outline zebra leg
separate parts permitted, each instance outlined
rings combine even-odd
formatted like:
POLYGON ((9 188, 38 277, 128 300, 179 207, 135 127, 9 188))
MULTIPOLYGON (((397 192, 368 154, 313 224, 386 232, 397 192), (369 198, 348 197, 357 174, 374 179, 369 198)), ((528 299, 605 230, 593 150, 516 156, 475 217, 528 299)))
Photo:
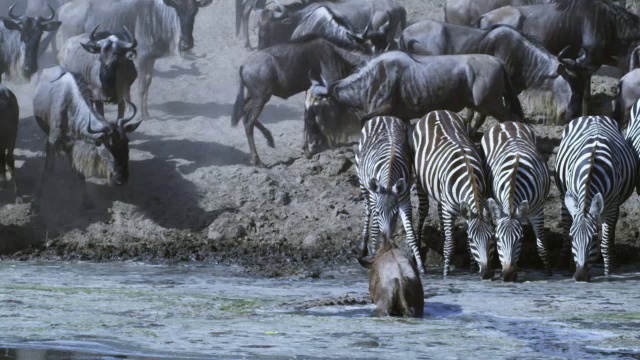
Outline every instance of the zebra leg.
POLYGON ((443 275, 446 277, 448 275, 449 269, 451 263, 451 259, 454 248, 453 228, 454 222, 454 214, 448 211, 441 211, 441 221, 445 239, 444 244, 444 271, 443 275))
POLYGON ((416 243, 416 239, 412 223, 412 209, 409 197, 400 204, 400 214, 405 230, 408 244, 412 251, 414 255, 416 260, 416 264, 420 272, 424 273, 425 271, 424 265, 420 253, 420 244, 419 239, 416 243))
POLYGON ((615 265, 615 229, 619 215, 619 207, 615 207, 615 210, 610 212, 606 217, 604 222, 602 225, 602 235, 601 250, 604 261, 605 271, 605 276, 609 276, 615 265))
POLYGON ((534 214, 529 216, 528 219, 532 226, 536 236, 536 242, 538 253, 540 257, 543 262, 547 275, 551 277, 552 273, 550 262, 548 248, 548 243, 544 233, 544 219, 542 207, 534 214))
POLYGON ((417 192, 419 204, 418 211, 419 218, 418 225, 418 244, 427 244, 427 252, 429 251, 430 241, 425 241, 424 236, 424 226, 428 215, 429 207, 429 200, 428 196, 426 192, 422 190, 421 186, 418 184, 417 188, 417 192))
POLYGON ((363 229, 362 234, 362 242, 361 242, 359 258, 361 259, 366 257, 368 254, 368 246, 369 232, 371 217, 370 199, 368 191, 362 186, 360 188, 362 194, 364 198, 365 212, 365 216, 363 229))
POLYGON ((563 242, 560 254, 559 266, 564 266, 562 265, 570 266, 572 261, 571 250, 571 240, 569 237, 569 233, 571 225, 573 220, 564 202, 562 202, 561 213, 561 223, 563 230, 563 242))

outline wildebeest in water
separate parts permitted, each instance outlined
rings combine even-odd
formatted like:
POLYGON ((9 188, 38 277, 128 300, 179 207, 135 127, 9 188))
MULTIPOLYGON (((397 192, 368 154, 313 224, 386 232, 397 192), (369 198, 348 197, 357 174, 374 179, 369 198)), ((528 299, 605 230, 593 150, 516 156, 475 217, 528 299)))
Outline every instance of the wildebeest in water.
POLYGON ((109 122, 91 106, 91 95, 89 84, 80 76, 57 67, 44 70, 37 85, 33 103, 34 115, 38 124, 47 135, 45 165, 37 197, 36 209, 38 209, 41 196, 48 174, 53 168, 55 156, 59 152, 64 152, 84 185, 84 206, 91 207, 91 202, 86 194, 85 177, 96 177, 108 179, 110 184, 121 186, 127 183, 129 176, 129 142, 127 133, 134 131, 140 124, 142 120, 131 122, 137 111, 133 104, 129 104, 132 110, 131 115, 125 118, 120 118, 115 122, 109 122))
POLYGON ((137 55, 135 62, 139 77, 138 82, 142 116, 148 119, 148 91, 151 84, 154 64, 157 59, 172 54, 178 50, 181 54, 194 48, 193 30, 196 16, 200 8, 211 4, 212 0, 75 0, 59 8, 59 17, 62 22, 61 32, 64 42, 71 37, 90 32, 99 25, 104 29, 121 29, 125 26, 133 32, 138 42, 137 55))

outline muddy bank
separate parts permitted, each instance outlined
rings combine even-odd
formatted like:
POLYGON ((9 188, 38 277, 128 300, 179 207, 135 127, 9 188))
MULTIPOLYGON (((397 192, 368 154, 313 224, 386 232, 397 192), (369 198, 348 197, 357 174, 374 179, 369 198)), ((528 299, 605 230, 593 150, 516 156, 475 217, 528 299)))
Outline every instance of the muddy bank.
MULTIPOLYGON (((31 98, 35 84, 9 84, 18 97, 22 109, 16 154, 18 168, 17 179, 25 204, 14 205, 10 185, 0 193, 0 252, 7 259, 141 260, 155 262, 194 261, 243 265, 255 273, 266 275, 305 274, 312 276, 335 264, 353 263, 362 225, 363 205, 357 185, 353 144, 319 154, 307 161, 302 155, 302 94, 286 100, 272 99, 266 107, 260 120, 273 132, 277 148, 269 148, 260 134, 256 135, 258 152, 270 169, 255 169, 248 165, 248 149, 243 127, 230 127, 230 116, 238 87, 237 68, 249 53, 234 35, 234 9, 231 1, 219 1, 200 10, 195 27, 196 48, 191 55, 158 60, 149 98, 152 119, 143 123, 131 136, 130 181, 125 187, 111 188, 93 180, 88 183, 88 192, 95 205, 91 210, 83 208, 81 186, 63 156, 58 159, 55 172, 44 190, 42 213, 36 216, 30 212, 30 203, 36 194, 44 164, 44 135, 33 119, 31 98)), ((640 240, 636 222, 640 219, 638 197, 634 195, 624 206, 617 230, 618 258, 623 263, 639 261, 640 240)), ((411 22, 424 18, 442 19, 444 1, 404 0, 411 22)), ((554 185, 547 205, 545 222, 554 252, 560 247, 559 223, 560 201, 554 185)), ((537 126, 536 131, 552 168, 561 128, 537 126)), ((605 109, 616 83, 614 78, 596 78, 593 92, 601 109, 605 109)), ((535 268, 539 266, 532 233, 528 228, 521 266, 535 268)), ((437 253, 441 245, 435 206, 431 206, 427 234, 437 253)), ((466 268, 468 260, 464 232, 460 226, 456 232, 458 240, 455 267, 466 268)), ((530 108, 529 117, 533 119, 545 111, 530 108)), ((430 256, 429 265, 440 265, 440 256, 430 256)), ((53 59, 50 53, 41 66, 52 66, 53 59)), ((108 109, 107 118, 114 119, 114 109, 108 109)))

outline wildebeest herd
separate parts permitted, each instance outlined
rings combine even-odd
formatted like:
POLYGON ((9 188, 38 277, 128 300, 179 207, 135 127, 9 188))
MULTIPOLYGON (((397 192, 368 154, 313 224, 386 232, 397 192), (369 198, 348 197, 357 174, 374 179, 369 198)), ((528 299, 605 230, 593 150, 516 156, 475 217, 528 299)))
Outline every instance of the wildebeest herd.
MULTIPOLYGON (((543 204, 549 192, 552 174, 563 197, 562 219, 566 234, 561 265, 568 265, 571 253, 576 266, 575 281, 590 280, 589 264, 600 252, 604 259, 606 276, 614 270, 614 240, 620 205, 630 197, 639 180, 640 140, 640 52, 640 18, 619 4, 606 0, 451 0, 445 6, 445 23, 426 19, 407 25, 407 11, 393 0, 303 0, 286 4, 256 0, 236 0, 236 29, 250 49, 250 15, 257 14, 258 50, 248 55, 239 69, 239 89, 231 118, 233 126, 243 122, 253 166, 264 166, 255 147, 254 127, 262 133, 271 147, 275 146, 271 132, 258 119, 270 97, 287 98, 306 91, 303 136, 305 157, 357 133, 361 137, 355 162, 365 209, 359 263, 371 269, 370 291, 380 313, 421 316, 423 299, 418 271, 424 271, 425 248, 430 246, 424 230, 430 201, 436 202, 444 238, 444 276, 449 272, 454 243, 453 226, 459 216, 465 221, 470 253, 483 279, 493 279, 492 261, 497 251, 504 281, 516 280, 525 220, 533 226, 538 252, 549 275, 553 264, 544 232, 543 204), (543 93, 552 99, 548 122, 566 124, 553 173, 538 150, 535 133, 528 127, 518 95, 525 90, 543 93), (589 113, 591 75, 602 65, 616 66, 629 73, 621 79, 612 118, 589 113), (399 214, 404 227, 410 256, 393 244, 392 236, 399 214), (474 139, 488 115, 501 122, 485 131, 479 145, 474 139), (413 226, 411 191, 416 190, 419 204, 417 232, 413 226), (456 113, 468 109, 465 119, 456 113)), ((38 210, 42 189, 57 153, 64 152, 80 177, 102 177, 118 187, 128 182, 129 136, 149 116, 147 103, 155 60, 169 54, 186 52, 194 47, 193 29, 199 8, 210 5, 213 0, 29 0, 23 14, 12 4, 0 29, 0 74, 28 80, 38 72, 33 108, 36 121, 47 136, 45 165, 34 208, 38 210), (38 55, 51 44, 60 66, 38 71, 38 55), (118 104, 116 121, 105 119, 105 104, 118 104), (133 104, 129 88, 138 80, 138 107, 133 104)), ((16 193, 13 156, 19 113, 16 97, 4 85, 0 90, 1 167, 11 171, 16 193)), ((85 192, 85 206, 92 205, 85 192)))

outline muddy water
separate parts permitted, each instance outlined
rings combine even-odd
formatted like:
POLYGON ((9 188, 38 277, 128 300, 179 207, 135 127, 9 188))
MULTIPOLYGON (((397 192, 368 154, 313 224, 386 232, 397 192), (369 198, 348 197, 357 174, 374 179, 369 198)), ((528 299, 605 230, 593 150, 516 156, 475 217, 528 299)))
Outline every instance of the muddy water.
POLYGON ((264 279, 243 277, 239 268, 189 265, 158 266, 130 263, 113 264, 1 262, 0 267, 0 358, 37 359, 136 357, 141 358, 254 358, 263 359, 300 358, 398 358, 451 359, 471 357, 485 359, 510 358, 640 358, 640 273, 637 268, 609 279, 597 278, 590 284, 576 284, 563 274, 548 279, 534 272, 520 275, 526 281, 514 284, 479 281, 476 276, 460 273, 444 281, 434 268, 423 280, 426 300, 424 320, 374 318, 372 305, 318 307, 307 309, 297 308, 303 301, 343 296, 348 293, 357 296, 367 295, 367 273, 356 267, 337 268, 322 274, 319 279, 264 279))

